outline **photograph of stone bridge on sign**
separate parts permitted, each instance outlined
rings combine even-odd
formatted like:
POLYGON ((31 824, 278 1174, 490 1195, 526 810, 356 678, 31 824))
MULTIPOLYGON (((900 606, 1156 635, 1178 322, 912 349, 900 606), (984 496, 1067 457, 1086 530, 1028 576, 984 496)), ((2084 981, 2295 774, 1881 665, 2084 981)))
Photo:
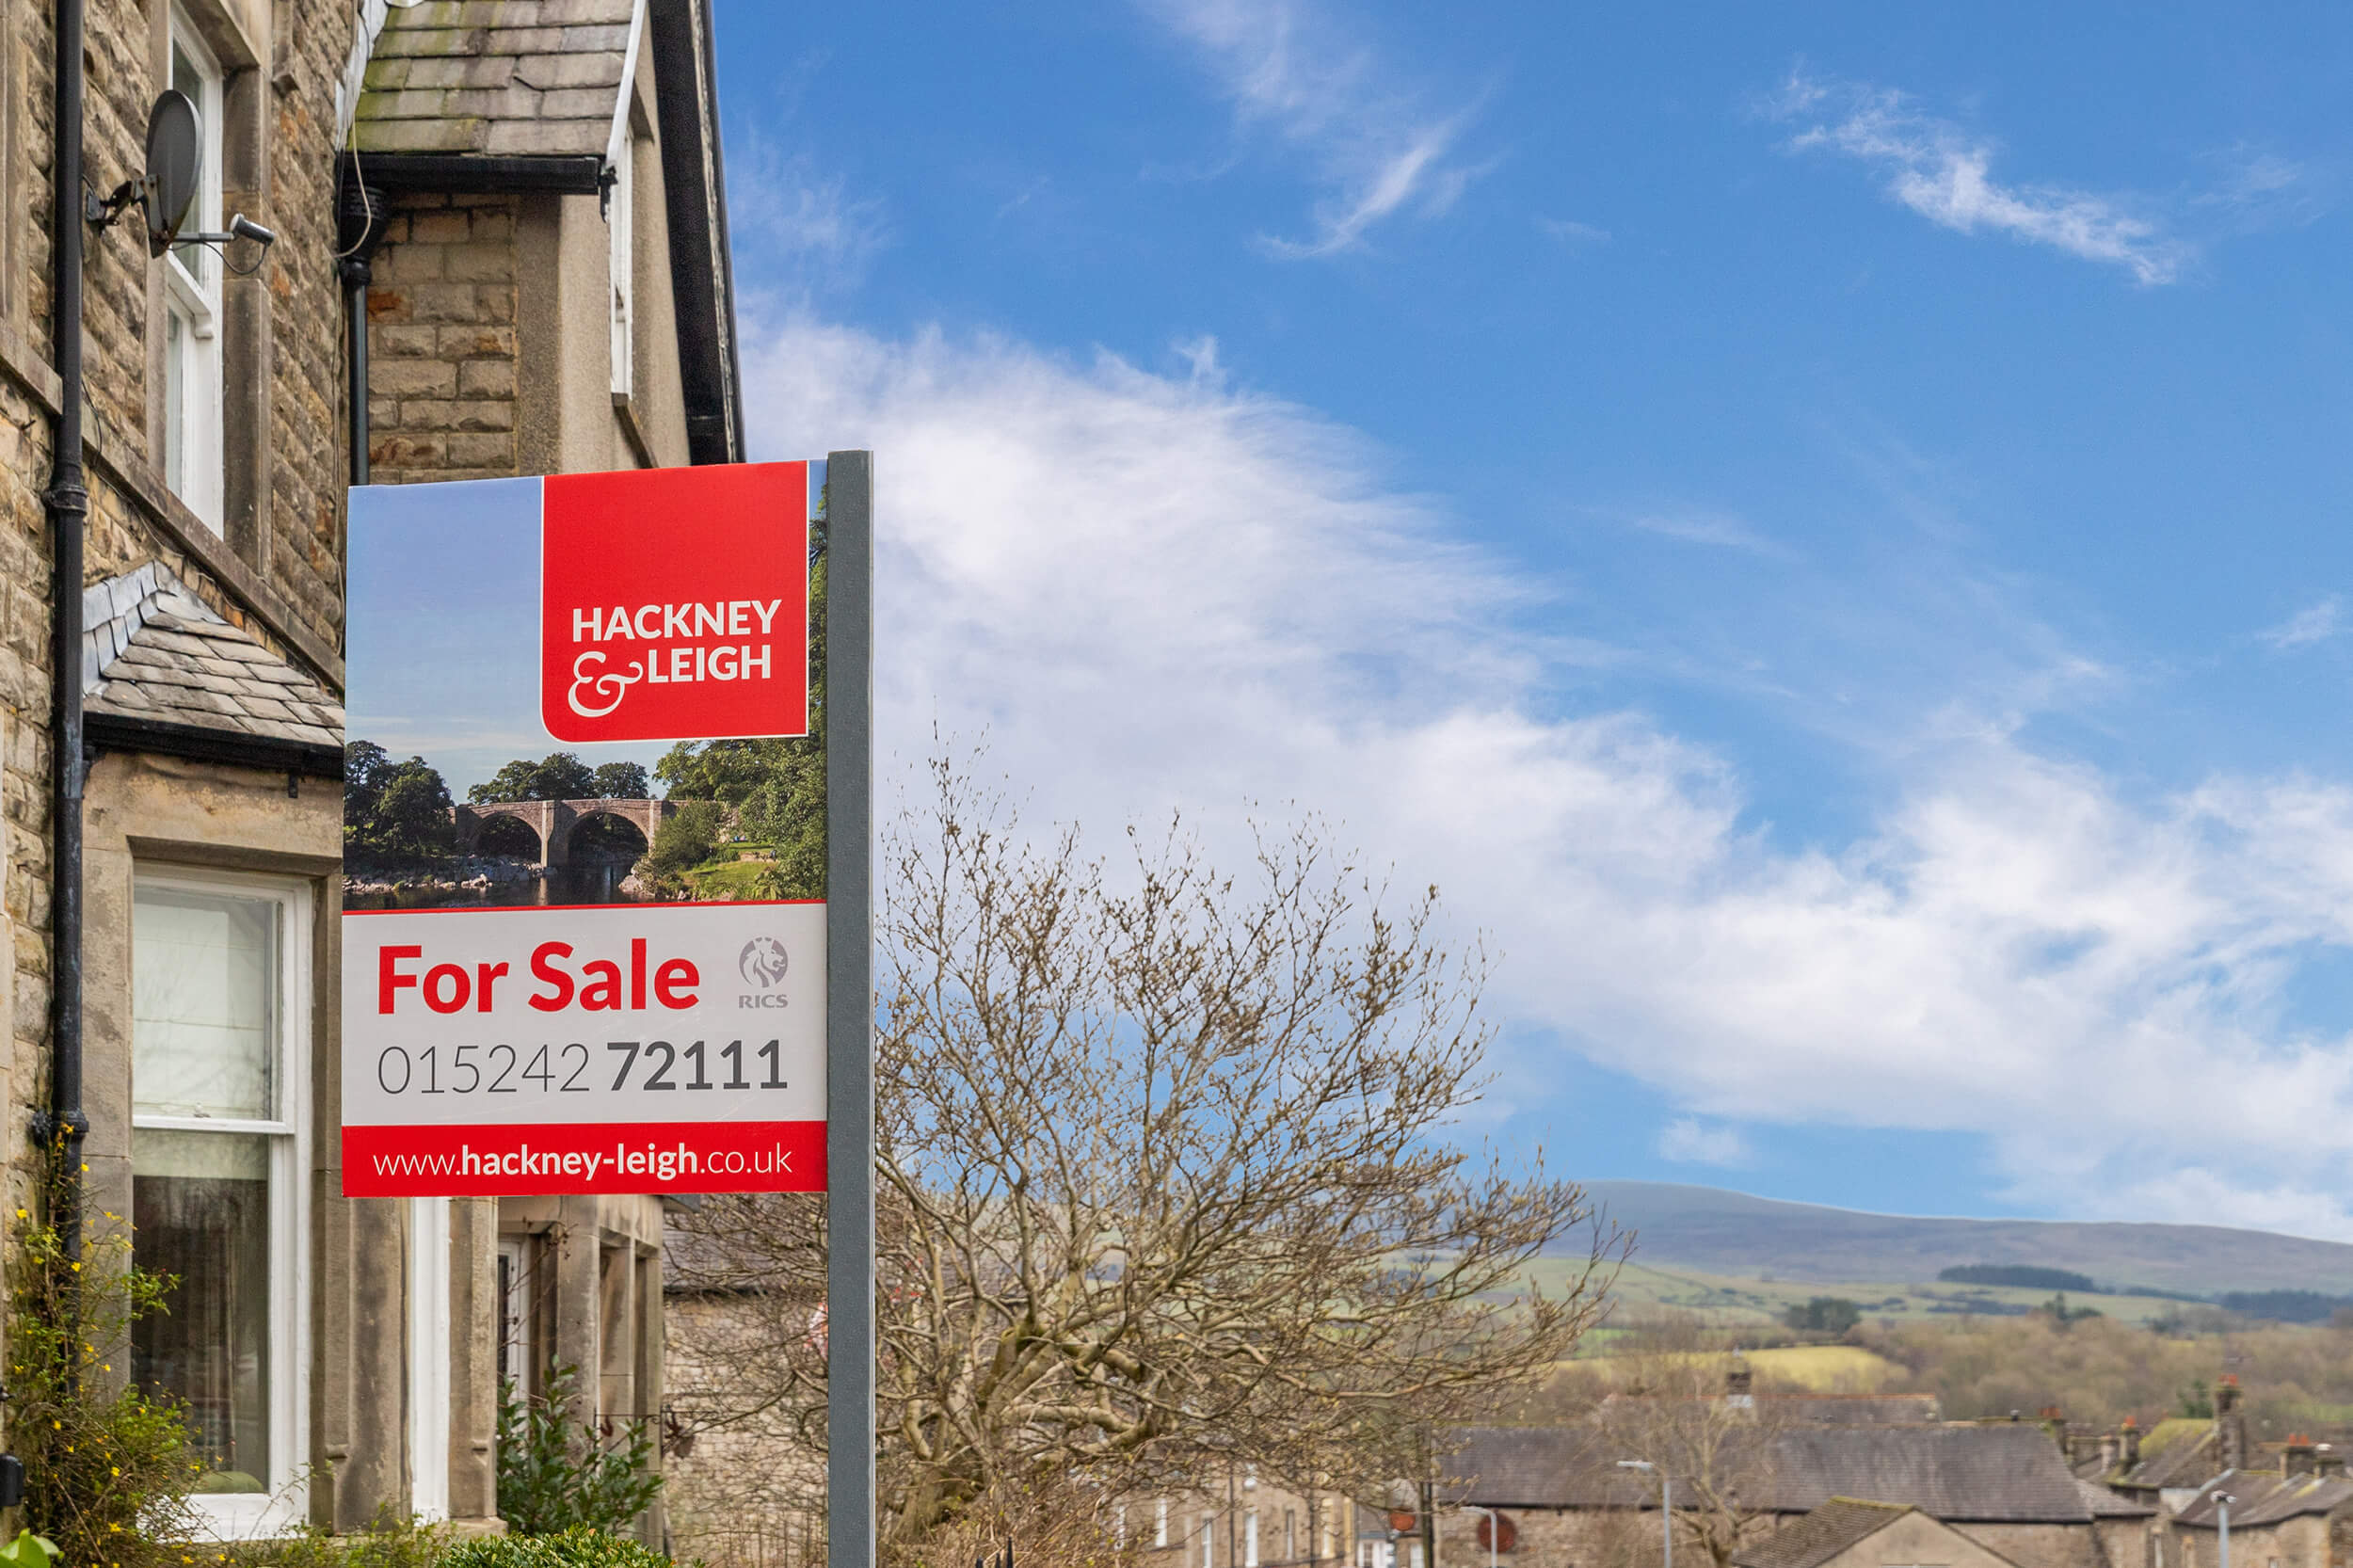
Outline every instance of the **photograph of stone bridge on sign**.
POLYGON ((675 814, 682 803, 676 800, 593 798, 462 804, 452 807, 460 854, 472 855, 479 851, 486 827, 496 819, 511 819, 530 829, 539 841, 537 866, 555 869, 571 864, 573 833, 583 824, 602 816, 629 822, 650 846, 660 824, 675 814))

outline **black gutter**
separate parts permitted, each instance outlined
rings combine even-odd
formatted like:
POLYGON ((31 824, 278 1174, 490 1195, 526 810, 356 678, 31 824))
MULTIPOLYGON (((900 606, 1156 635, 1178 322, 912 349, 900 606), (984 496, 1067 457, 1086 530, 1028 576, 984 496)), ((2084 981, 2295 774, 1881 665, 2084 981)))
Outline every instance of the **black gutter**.
POLYGON ((342 747, 326 744, 305 743, 98 712, 85 718, 86 743, 93 752, 114 751, 173 756, 194 760, 339 780, 345 775, 342 747))
POLYGON ((712 31, 698 0, 652 0, 648 18, 659 90, 655 96, 662 158, 676 331, 690 461, 696 464, 742 461, 744 448, 732 304, 732 285, 722 158, 715 115, 716 87, 712 31))
POLYGON ((56 0, 54 93, 52 351, 60 384, 59 410, 54 424, 52 470, 43 500, 52 533, 54 718, 51 873, 51 1105, 35 1130, 56 1150, 57 1177, 52 1214, 63 1256, 80 1268, 82 1166, 88 1124, 83 1106, 83 801, 86 768, 82 678, 84 544, 88 509, 82 418, 84 396, 84 0, 56 0))
MULTIPOLYGON (((365 153, 365 180, 370 188, 398 193, 411 191, 456 194, 504 194, 532 192, 587 195, 601 193, 611 184, 601 154, 491 156, 463 153, 365 153)), ((342 178, 348 185, 357 155, 344 153, 340 160, 342 178)))

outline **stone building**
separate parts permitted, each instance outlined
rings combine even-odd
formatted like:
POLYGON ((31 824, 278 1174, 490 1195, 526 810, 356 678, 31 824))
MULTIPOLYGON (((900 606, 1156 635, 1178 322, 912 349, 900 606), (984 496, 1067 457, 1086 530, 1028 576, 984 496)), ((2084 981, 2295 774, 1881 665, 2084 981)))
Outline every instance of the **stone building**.
MULTIPOLYGON (((1720 1516, 1737 1527, 1737 1549, 1761 1548, 1836 1496, 1913 1509, 2022 1568, 2141 1568, 2141 1556, 2117 1557, 2114 1547, 2137 1542, 2147 1510, 2119 1526, 2092 1507, 2095 1489, 2079 1482, 2044 1430, 2026 1423, 1905 1423, 1848 1427, 1735 1428, 1706 1450, 1707 1477, 1684 1473, 1673 1479, 1679 1539, 1696 1540, 1702 1494, 1726 1498, 1720 1516)), ((1658 1548, 1660 1489, 1653 1476, 1623 1467, 1624 1447, 1592 1427, 1462 1429, 1440 1520, 1438 1560, 1447 1564, 1483 1562, 1491 1556, 1480 1534, 1493 1513, 1503 1517, 1495 1560, 1520 1568, 1593 1568, 1652 1560, 1658 1548)), ((2111 1498, 2119 1512, 2134 1505, 2111 1498)))
POLYGON ((1735 1554, 1732 1568, 1906 1568, 1932 1562, 1944 1568, 2017 1568, 2010 1560, 1913 1507, 1835 1496, 1788 1527, 1735 1554))
POLYGON ((2353 1560, 2353 1480, 2348 1480, 2341 1458, 2302 1438, 2293 1437, 2282 1448, 2278 1470, 2233 1468, 2217 1475, 2171 1511, 2156 1538, 2149 1568, 2220 1568, 2222 1514, 2227 1503, 2231 1538, 2231 1562, 2257 1568, 2345 1568, 2353 1560))
POLYGON ((735 459, 741 451, 708 0, 536 0, 391 7, 377 0, 88 0, 84 39, 59 38, 61 7, 0 4, 0 827, 14 1178, 21 1205, 38 1192, 40 1128, 81 1131, 90 1211, 131 1216, 135 1256, 182 1278, 171 1314, 141 1329, 128 1368, 187 1400, 207 1467, 199 1507, 221 1533, 366 1526, 387 1508, 495 1528, 495 1382, 568 1360, 588 1372, 590 1414, 655 1413, 662 1394, 660 1208, 652 1199, 369 1202, 342 1197, 337 1136, 344 485, 735 459), (100 228, 49 183, 76 140, 59 111, 80 75, 84 177, 101 194, 139 174, 150 105, 169 87, 200 111, 203 177, 183 232, 222 232, 240 213, 276 236, 150 251, 137 207, 100 228), (80 342, 83 475, 71 465, 72 342, 80 342), (79 238, 83 328, 66 334, 79 238))

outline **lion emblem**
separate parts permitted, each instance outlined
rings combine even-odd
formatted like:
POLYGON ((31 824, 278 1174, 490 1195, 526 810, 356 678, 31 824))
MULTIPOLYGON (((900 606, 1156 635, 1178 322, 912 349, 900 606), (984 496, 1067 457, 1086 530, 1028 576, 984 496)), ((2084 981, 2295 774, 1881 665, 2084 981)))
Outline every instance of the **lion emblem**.
POLYGON ((783 982, 789 968, 789 957, 784 945, 776 937, 762 936, 746 942, 739 960, 739 970, 747 984, 760 989, 773 989, 783 982))

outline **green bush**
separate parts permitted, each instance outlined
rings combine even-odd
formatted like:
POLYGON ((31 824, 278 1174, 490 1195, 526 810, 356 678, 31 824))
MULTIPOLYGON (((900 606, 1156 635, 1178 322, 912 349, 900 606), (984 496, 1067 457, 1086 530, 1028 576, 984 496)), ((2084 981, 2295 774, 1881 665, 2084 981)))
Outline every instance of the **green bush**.
POLYGON ((615 1532, 643 1513, 659 1492, 662 1477, 652 1469, 653 1438, 646 1421, 625 1422, 608 1441, 571 1416, 577 1383, 577 1369, 561 1364, 552 1369, 543 1394, 522 1398, 509 1380, 500 1388, 497 1481, 499 1512, 513 1533, 523 1536, 560 1536, 578 1528, 615 1532))
POLYGON ((174 1568, 193 1560, 176 1543, 194 1532, 186 1498, 205 1468, 191 1438, 184 1410, 168 1395, 127 1383, 133 1322, 164 1310, 176 1280, 132 1267, 130 1225, 112 1212, 85 1210, 80 1245, 72 1250, 55 1222, 67 1205, 80 1202, 79 1184, 68 1178, 62 1146, 51 1149, 40 1214, 27 1208, 16 1210, 16 1246, 10 1268, 7 1390, 12 1446, 25 1466, 26 1498, 21 1523, 55 1544, 70 1568, 174 1568))
POLYGON ((671 1568, 670 1560, 638 1543, 581 1525, 558 1534, 475 1538, 455 1547, 442 1558, 440 1568, 671 1568))
POLYGON ((438 1568, 452 1544, 449 1530, 386 1510, 367 1531, 337 1535, 313 1527, 237 1545, 233 1561, 236 1568, 438 1568))

